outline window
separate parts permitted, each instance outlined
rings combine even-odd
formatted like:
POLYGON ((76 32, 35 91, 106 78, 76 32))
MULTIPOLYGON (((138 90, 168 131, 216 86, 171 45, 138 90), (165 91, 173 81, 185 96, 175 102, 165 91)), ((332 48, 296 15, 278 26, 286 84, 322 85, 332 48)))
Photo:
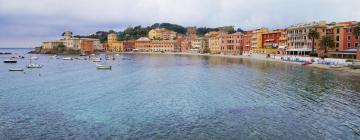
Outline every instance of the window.
POLYGON ((339 36, 336 36, 336 41, 339 41, 340 40, 339 36))
POLYGON ((349 32, 352 32, 352 28, 351 29, 350 27, 349 32))
POLYGON ((347 40, 348 39, 349 42, 351 40, 351 36, 348 36, 347 40))
POLYGON ((336 32, 337 32, 338 35, 340 33, 340 29, 338 27, 336 32))
POLYGON ((349 42, 347 45, 347 48, 351 48, 351 44, 349 42))
POLYGON ((355 48, 358 48, 358 43, 355 43, 355 48))
POLYGON ((336 43, 336 48, 338 48, 339 47, 339 43, 336 43))

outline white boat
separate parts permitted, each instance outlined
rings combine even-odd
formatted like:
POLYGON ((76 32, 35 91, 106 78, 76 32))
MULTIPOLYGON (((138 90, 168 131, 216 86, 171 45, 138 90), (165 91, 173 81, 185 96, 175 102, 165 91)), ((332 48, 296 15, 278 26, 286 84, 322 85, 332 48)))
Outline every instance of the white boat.
POLYGON ((101 58, 92 58, 93 62, 101 62, 101 58))
POLYGON ((32 57, 30 56, 29 62, 30 61, 28 65, 27 64, 26 68, 42 68, 42 65, 38 64, 34 64, 33 65, 32 60, 36 59, 35 60, 39 59, 36 57, 32 57))
POLYGON ((111 70, 112 68, 112 66, 104 65, 97 65, 96 69, 97 67, 97 69, 106 70, 111 70))
POLYGON ((30 57, 31 60, 38 60, 40 58, 36 57, 30 57))
POLYGON ((24 69, 18 68, 12 68, 14 69, 9 69, 9 71, 24 71, 24 69))
POLYGON ((73 58, 71 57, 64 57, 63 60, 73 60, 73 58))
POLYGON ((30 68, 42 68, 42 65, 38 64, 29 64, 25 67, 30 68))

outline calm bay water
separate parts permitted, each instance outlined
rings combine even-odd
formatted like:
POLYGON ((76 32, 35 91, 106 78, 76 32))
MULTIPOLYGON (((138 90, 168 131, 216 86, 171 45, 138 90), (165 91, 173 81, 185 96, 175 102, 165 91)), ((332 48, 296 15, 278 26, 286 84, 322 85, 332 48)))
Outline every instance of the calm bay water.
MULTIPOLYGON (((46 65, 41 69, 34 69, 24 72, 8 72, 9 68, 25 66, 29 60, 19 60, 18 64, 8 64, 0 63, 0 140, 15 139, 166 139, 360 139, 360 77, 353 75, 297 65, 262 61, 200 56, 160 55, 120 55, 116 61, 107 61, 114 66, 112 71, 97 71, 94 63, 82 60, 67 61, 52 59, 46 55, 37 55, 40 59, 35 62, 46 65), (125 57, 132 60, 121 60, 125 57)), ((10 56, 0 56, 1 62, 10 56)), ((10 50, 24 53, 29 50, 10 50)))

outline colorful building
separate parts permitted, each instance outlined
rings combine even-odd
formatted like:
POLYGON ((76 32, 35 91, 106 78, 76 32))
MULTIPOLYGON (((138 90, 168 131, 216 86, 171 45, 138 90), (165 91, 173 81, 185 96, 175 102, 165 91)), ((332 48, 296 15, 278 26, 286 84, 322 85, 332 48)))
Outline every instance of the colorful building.
POLYGON ((288 27, 288 49, 286 50, 288 55, 308 55, 312 50, 312 41, 313 40, 308 37, 308 33, 312 30, 317 30, 315 31, 319 32, 320 38, 315 40, 314 46, 315 50, 319 50, 320 46, 320 39, 326 35, 327 26, 326 21, 319 21, 321 22, 316 22, 301 24, 291 25, 293 26, 288 27))
POLYGON ((175 51, 176 41, 174 40, 152 40, 151 43, 150 48, 150 52, 173 52, 175 51))
POLYGON ((146 52, 150 52, 151 50, 151 41, 150 39, 145 37, 142 37, 138 39, 135 41, 135 49, 132 51, 146 52))
POLYGON ((122 41, 118 41, 118 38, 116 33, 111 33, 109 34, 108 35, 108 46, 107 51, 112 52, 124 52, 124 43, 122 41))
POLYGON ((359 48, 360 37, 355 37, 353 34, 353 30, 354 26, 358 24, 357 22, 339 22, 328 26, 327 34, 334 37, 335 44, 335 48, 329 50, 329 56, 335 58, 343 58, 356 59, 358 50, 359 48))
POLYGON ((230 55, 238 55, 242 54, 242 50, 241 43, 242 33, 236 32, 238 33, 229 34, 225 34, 221 36, 221 54, 230 55))
POLYGON ((46 49, 54 49, 54 47, 56 47, 60 45, 64 45, 66 49, 70 50, 74 50, 84 52, 93 52, 97 50, 103 50, 103 45, 101 44, 99 39, 91 38, 76 38, 72 36, 72 32, 68 31, 67 31, 63 33, 64 38, 59 40, 43 42, 43 48, 46 49))
POLYGON ((133 40, 129 40, 131 41, 124 41, 123 43, 123 47, 124 45, 123 50, 124 52, 128 52, 133 51, 133 50, 135 47, 135 41, 133 40))
POLYGON ((217 32, 211 32, 205 35, 209 38, 209 45, 210 53, 215 54, 220 54, 221 52, 221 41, 223 33, 217 32))
POLYGON ((188 51, 191 53, 206 53, 208 50, 208 39, 204 37, 200 37, 198 38, 197 38, 191 41, 191 46, 193 47, 188 51))
POLYGON ((263 48, 262 43, 262 34, 267 33, 268 31, 268 29, 266 28, 259 28, 261 29, 257 29, 253 31, 251 41, 251 46, 252 50, 254 48, 263 48))
POLYGON ((95 48, 93 47, 94 45, 94 41, 92 40, 82 40, 81 43, 81 51, 85 53, 90 53, 94 52, 95 48))
POLYGON ((242 37, 241 44, 242 50, 243 52, 241 53, 246 54, 250 54, 251 48, 251 42, 253 33, 252 31, 248 31, 243 33, 241 39, 242 37))
POLYGON ((177 33, 173 31, 163 28, 158 28, 150 30, 148 34, 148 38, 154 40, 174 40, 176 37, 177 33))

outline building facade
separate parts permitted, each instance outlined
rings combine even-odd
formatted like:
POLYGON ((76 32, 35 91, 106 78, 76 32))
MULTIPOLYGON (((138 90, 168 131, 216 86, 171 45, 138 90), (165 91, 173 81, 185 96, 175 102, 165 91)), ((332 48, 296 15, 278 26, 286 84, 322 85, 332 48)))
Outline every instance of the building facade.
POLYGON ((327 35, 333 36, 335 43, 335 48, 329 50, 329 53, 330 57, 339 58, 343 58, 354 59, 357 57, 357 53, 359 48, 360 37, 355 37, 353 34, 353 30, 354 26, 358 24, 357 22, 342 22, 336 23, 329 27, 327 31, 327 35))
POLYGON ((215 54, 220 54, 221 52, 221 46, 222 40, 221 42, 222 37, 221 37, 223 34, 219 32, 211 32, 206 35, 206 37, 207 35, 209 39, 208 43, 209 41, 209 45, 210 53, 215 54))
POLYGON ((319 50, 320 46, 320 42, 321 38, 325 36, 327 28, 326 21, 321 21, 319 22, 315 22, 302 24, 298 24, 290 26, 287 30, 288 30, 288 45, 287 54, 292 55, 309 55, 312 50, 312 39, 309 38, 308 35, 311 30, 315 30, 319 33, 320 37, 319 39, 315 39, 314 46, 315 50, 319 50))
POLYGON ((262 43, 262 34, 267 33, 268 31, 268 29, 266 28, 259 28, 261 29, 257 29, 253 31, 251 41, 251 46, 252 50, 254 48, 263 48, 262 43))
POLYGON ((231 34, 226 34, 221 36, 221 54, 228 55, 240 55, 242 54, 242 50, 241 43, 242 33, 237 33, 239 32, 231 34))
POLYGON ((148 34, 148 38, 154 40, 174 40, 176 37, 177 33, 173 31, 163 28, 158 28, 150 30, 148 34))
POLYGON ((145 52, 150 52, 151 50, 151 41, 150 39, 145 37, 142 37, 138 39, 135 41, 135 47, 134 51, 145 52))
POLYGON ((191 46, 192 48, 188 51, 191 53, 207 53, 208 49, 208 39, 204 37, 200 37, 198 38, 197 38, 191 41, 191 46))
POLYGON ((242 53, 245 54, 250 54, 251 48, 251 44, 252 36, 253 32, 251 31, 246 31, 248 32, 244 32, 242 35, 241 45, 243 53, 242 51, 242 53))

